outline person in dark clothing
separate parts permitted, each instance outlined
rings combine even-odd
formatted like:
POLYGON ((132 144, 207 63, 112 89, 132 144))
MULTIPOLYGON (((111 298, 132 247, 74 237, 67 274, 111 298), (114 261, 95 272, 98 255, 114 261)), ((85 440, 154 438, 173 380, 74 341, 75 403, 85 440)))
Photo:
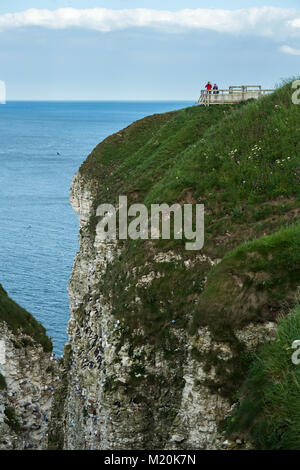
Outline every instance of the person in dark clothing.
POLYGON ((218 84, 214 84, 213 90, 213 94, 219 94, 219 89, 217 85, 218 84))

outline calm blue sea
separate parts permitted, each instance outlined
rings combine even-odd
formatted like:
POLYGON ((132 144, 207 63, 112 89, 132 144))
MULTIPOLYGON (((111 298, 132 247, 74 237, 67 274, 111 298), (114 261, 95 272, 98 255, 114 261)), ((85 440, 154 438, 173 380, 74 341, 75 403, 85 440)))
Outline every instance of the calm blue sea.
POLYGON ((78 221, 69 203, 69 190, 72 177, 91 150, 108 135, 147 115, 178 109, 193 104, 190 102, 10 102, 0 107, 0 282, 11 297, 35 316, 46 328, 48 333, 53 339, 55 351, 59 356, 67 339, 66 330, 69 314, 67 287, 75 254, 77 250, 78 221))

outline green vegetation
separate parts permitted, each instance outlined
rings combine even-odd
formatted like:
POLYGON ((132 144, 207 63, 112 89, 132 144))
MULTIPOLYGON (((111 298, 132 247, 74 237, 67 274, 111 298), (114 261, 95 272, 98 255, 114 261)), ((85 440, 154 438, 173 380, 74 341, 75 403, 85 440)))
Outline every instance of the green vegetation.
MULTIPOLYGON (((229 343, 234 354, 229 361, 220 360, 213 350, 200 357, 207 370, 214 366, 217 379, 207 385, 235 402, 236 394, 246 376, 253 358, 245 350, 234 332, 250 323, 274 321, 295 305, 295 293, 300 283, 300 206, 300 106, 293 105, 291 85, 288 83, 262 99, 232 106, 193 107, 141 120, 107 139, 94 150, 80 169, 80 173, 94 193, 94 210, 101 203, 117 203, 119 195, 128 195, 128 203, 143 203, 149 206, 154 203, 203 203, 205 207, 205 244, 201 253, 187 252, 184 248, 185 240, 155 241, 130 240, 123 242, 122 251, 99 282, 99 290, 112 305, 114 315, 121 320, 122 330, 121 346, 126 340, 134 347, 147 342, 168 358, 170 369, 178 370, 186 358, 186 348, 178 339, 178 329, 197 335, 198 328, 208 326, 215 340, 229 343), (172 250, 176 257, 170 262, 155 261, 155 254, 172 250), (150 276, 151 282, 146 286, 138 282, 144 276, 150 276)), ((92 216, 87 234, 93 239, 98 218, 92 216)), ((77 315, 82 319, 83 305, 77 315)), ((184 386, 180 382, 178 390, 184 386)))
POLYGON ((0 373, 0 391, 3 390, 5 390, 7 387, 6 381, 4 376, 0 373))
MULTIPOLYGON (((218 106, 206 108, 197 106, 162 115, 155 115, 137 122, 107 139, 94 150, 80 169, 81 175, 87 180, 92 180, 96 196, 95 207, 101 202, 115 202, 120 194, 127 194, 131 202, 159 203, 190 200, 205 204, 207 245, 210 239, 215 240, 216 234, 220 237, 228 231, 233 230, 232 238, 216 250, 215 243, 209 248, 224 254, 229 246, 237 246, 238 241, 248 239, 243 232, 248 228, 250 238, 271 231, 261 223, 267 219, 271 230, 273 225, 280 226, 286 218, 296 218, 300 188, 300 167, 299 163, 300 131, 298 124, 300 108, 292 104, 291 97, 292 92, 289 84, 261 100, 234 106, 218 106)), ((92 236, 95 226, 91 224, 92 236)))
POLYGON ((225 109, 223 113, 223 118, 209 126, 195 145, 190 146, 166 175, 153 187, 149 199, 170 201, 175 199, 187 189, 191 188, 195 199, 204 198, 209 208, 215 209, 216 205, 224 206, 232 211, 230 215, 239 218, 243 212, 242 204, 251 205, 274 200, 281 196, 292 197, 299 196, 299 166, 300 130, 298 126, 300 112, 299 107, 292 104, 290 85, 286 85, 273 94, 258 101, 254 101, 229 111, 225 109))
POLYGON ((225 256, 221 262, 211 272, 205 289, 194 312, 194 327, 211 322, 213 329, 221 331, 229 327, 234 328, 240 328, 251 322, 258 322, 276 319, 279 311, 294 303, 295 292, 300 284, 300 223, 287 228, 283 228, 271 235, 243 244, 225 256))
POLYGON ((10 407, 11 406, 6 406, 4 413, 6 417, 5 419, 5 423, 17 434, 21 432, 21 425, 16 415, 14 408, 10 407))
MULTIPOLYGON (((8 296, 0 284, 0 322, 5 321, 14 334, 17 334, 19 329, 24 334, 30 336, 33 340, 42 345, 45 352, 52 352, 52 341, 47 337, 45 328, 40 323, 36 321, 32 315, 22 308, 11 299, 8 296)), ((22 338, 22 346, 33 345, 32 341, 28 338, 22 338)))
POLYGON ((257 449, 288 450, 299 450, 300 446, 300 365, 294 365, 291 357, 294 350, 290 347, 294 341, 300 339, 300 307, 298 306, 289 316, 280 320, 275 341, 262 347, 252 365, 242 391, 243 398, 241 404, 228 424, 228 433, 232 435, 237 433, 253 440, 257 449))

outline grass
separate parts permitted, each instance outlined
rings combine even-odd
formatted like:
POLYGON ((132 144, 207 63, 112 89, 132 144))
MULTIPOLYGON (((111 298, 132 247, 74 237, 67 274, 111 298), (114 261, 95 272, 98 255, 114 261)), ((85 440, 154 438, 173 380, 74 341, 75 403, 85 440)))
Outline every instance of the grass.
POLYGON ((268 215, 281 215, 287 205, 290 209, 297 206, 300 193, 300 172, 299 155, 300 129, 298 125, 300 113, 299 106, 292 105, 290 83, 270 95, 258 101, 234 106, 225 106, 204 108, 197 106, 161 115, 156 115, 137 122, 107 139, 94 150, 79 170, 84 179, 93 181, 95 196, 95 207, 102 201, 115 203, 119 194, 127 194, 132 201, 145 203, 172 202, 180 200, 189 192, 195 201, 205 203, 207 215, 207 232, 214 236, 214 225, 224 219, 223 229, 248 221, 249 215, 255 223, 258 218, 264 219, 268 215))
POLYGON ((14 432, 18 434, 21 432, 22 428, 20 423, 16 415, 14 408, 10 407, 11 406, 6 406, 4 412, 6 419, 5 417, 5 422, 14 432))
POLYGON ((0 391, 3 390, 5 390, 7 387, 6 381, 4 376, 0 373, 0 391))
POLYGON ((287 304, 294 305, 294 295, 300 283, 300 223, 280 230, 272 234, 241 245, 226 255, 221 262, 210 273, 206 287, 194 311, 194 329, 210 321, 214 330, 223 330, 229 327, 234 328, 241 328, 251 322, 260 322, 276 320, 278 314, 287 304))
POLYGON ((291 346, 294 341, 300 338, 300 309, 298 305, 287 317, 281 319, 278 326, 275 341, 262 347, 252 365, 242 391, 242 398, 241 403, 235 414, 229 420, 227 431, 230 436, 242 435, 254 442, 255 448, 267 450, 300 450, 300 366, 292 364, 292 356, 293 350, 291 346))
POLYGON ((299 147, 300 128, 298 126, 300 112, 299 107, 292 104, 290 84, 279 89, 273 94, 258 101, 254 101, 236 109, 228 111, 224 110, 224 117, 215 124, 208 127, 202 138, 194 145, 189 147, 184 154, 157 185, 153 187, 149 198, 156 200, 172 201, 187 188, 192 188, 195 199, 202 198, 209 195, 208 202, 210 206, 219 202, 233 208, 238 207, 242 203, 265 201, 275 199, 279 196, 299 196, 299 147), (215 194, 209 194, 213 188, 215 194))
MULTIPOLYGON (((136 122, 119 133, 109 137, 97 146, 80 168, 80 174, 86 180, 91 180, 95 197, 94 202, 95 209, 102 202, 115 203, 120 194, 127 194, 130 201, 143 202, 144 198, 151 189, 176 163, 182 156, 188 147, 194 144, 210 126, 223 116, 225 109, 221 107, 202 109, 198 106, 160 115, 155 115, 136 122)), ((94 236, 95 221, 91 225, 91 232, 94 236)))
MULTIPOLYGON (((46 334, 46 330, 32 315, 22 308, 9 297, 1 285, 0 286, 0 322, 5 321, 8 326, 14 334, 18 334, 19 331, 26 335, 30 336, 33 340, 42 345, 45 352, 52 352, 52 343, 50 338, 46 334)), ((23 338, 22 346, 30 345, 32 344, 29 339, 23 338)))

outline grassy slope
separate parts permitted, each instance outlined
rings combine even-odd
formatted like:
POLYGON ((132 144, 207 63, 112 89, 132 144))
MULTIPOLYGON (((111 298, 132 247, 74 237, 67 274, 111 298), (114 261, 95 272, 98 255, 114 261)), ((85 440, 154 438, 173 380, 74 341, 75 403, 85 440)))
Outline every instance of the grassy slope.
MULTIPOLYGON (((212 354, 206 357, 207 367, 214 365, 219 370, 219 382, 211 385, 232 398, 245 376, 251 359, 246 355, 233 330, 249 323, 273 320, 283 311, 295 304, 294 295, 299 283, 299 250, 300 142, 300 107, 292 104, 290 83, 261 100, 236 106, 194 107, 141 120, 107 139, 94 150, 80 169, 82 178, 93 181, 95 196, 95 207, 102 202, 116 202, 119 194, 127 194, 130 202, 143 202, 148 205, 159 202, 196 202, 205 204, 205 245, 202 253, 223 261, 215 267, 196 260, 198 253, 184 251, 183 241, 129 241, 125 243, 123 253, 99 284, 102 292, 112 292, 113 312, 119 318, 125 320, 124 336, 128 337, 134 345, 148 340, 176 363, 183 360, 174 331, 178 327, 190 328, 193 333, 198 326, 208 325, 217 338, 230 342, 236 351, 235 357, 225 365, 212 354), (170 263, 156 263, 153 258, 156 252, 170 249, 180 252, 184 260, 196 261, 188 269, 181 260, 170 263), (163 276, 153 281, 147 290, 137 286, 132 269, 139 266, 139 277, 152 271, 159 271, 163 276), (140 326, 144 329, 146 338, 131 335, 132 330, 140 326), (142 300, 140 306, 135 302, 136 296, 142 300)), ((90 222, 90 230, 93 237, 97 220, 95 216, 90 222)))
MULTIPOLYGON (((33 340, 42 345, 44 350, 48 352, 52 350, 52 341, 47 337, 45 329, 40 323, 36 321, 34 317, 8 297, 6 292, 0 284, 0 322, 5 321, 13 333, 17 334, 19 329, 24 334, 30 336, 33 340)), ((24 344, 26 347, 26 340, 24 344)))
POLYGON ((231 435, 235 433, 245 433, 247 437, 251 436, 257 449, 300 450, 300 402, 299 398, 300 386, 300 365, 294 365, 291 358, 294 351, 291 347, 292 343, 300 338, 300 308, 299 306, 286 318, 280 320, 275 341, 262 347, 250 370, 249 375, 243 388, 245 396, 239 408, 228 424, 228 431, 231 435))
POLYGON ((275 319, 279 311, 287 305, 292 305, 295 301, 295 293, 300 285, 300 223, 279 230, 272 234, 241 245, 225 256, 221 262, 211 272, 205 289, 197 307, 197 314, 194 319, 195 324, 211 322, 223 329, 227 327, 240 328, 251 321, 256 322, 275 319))

